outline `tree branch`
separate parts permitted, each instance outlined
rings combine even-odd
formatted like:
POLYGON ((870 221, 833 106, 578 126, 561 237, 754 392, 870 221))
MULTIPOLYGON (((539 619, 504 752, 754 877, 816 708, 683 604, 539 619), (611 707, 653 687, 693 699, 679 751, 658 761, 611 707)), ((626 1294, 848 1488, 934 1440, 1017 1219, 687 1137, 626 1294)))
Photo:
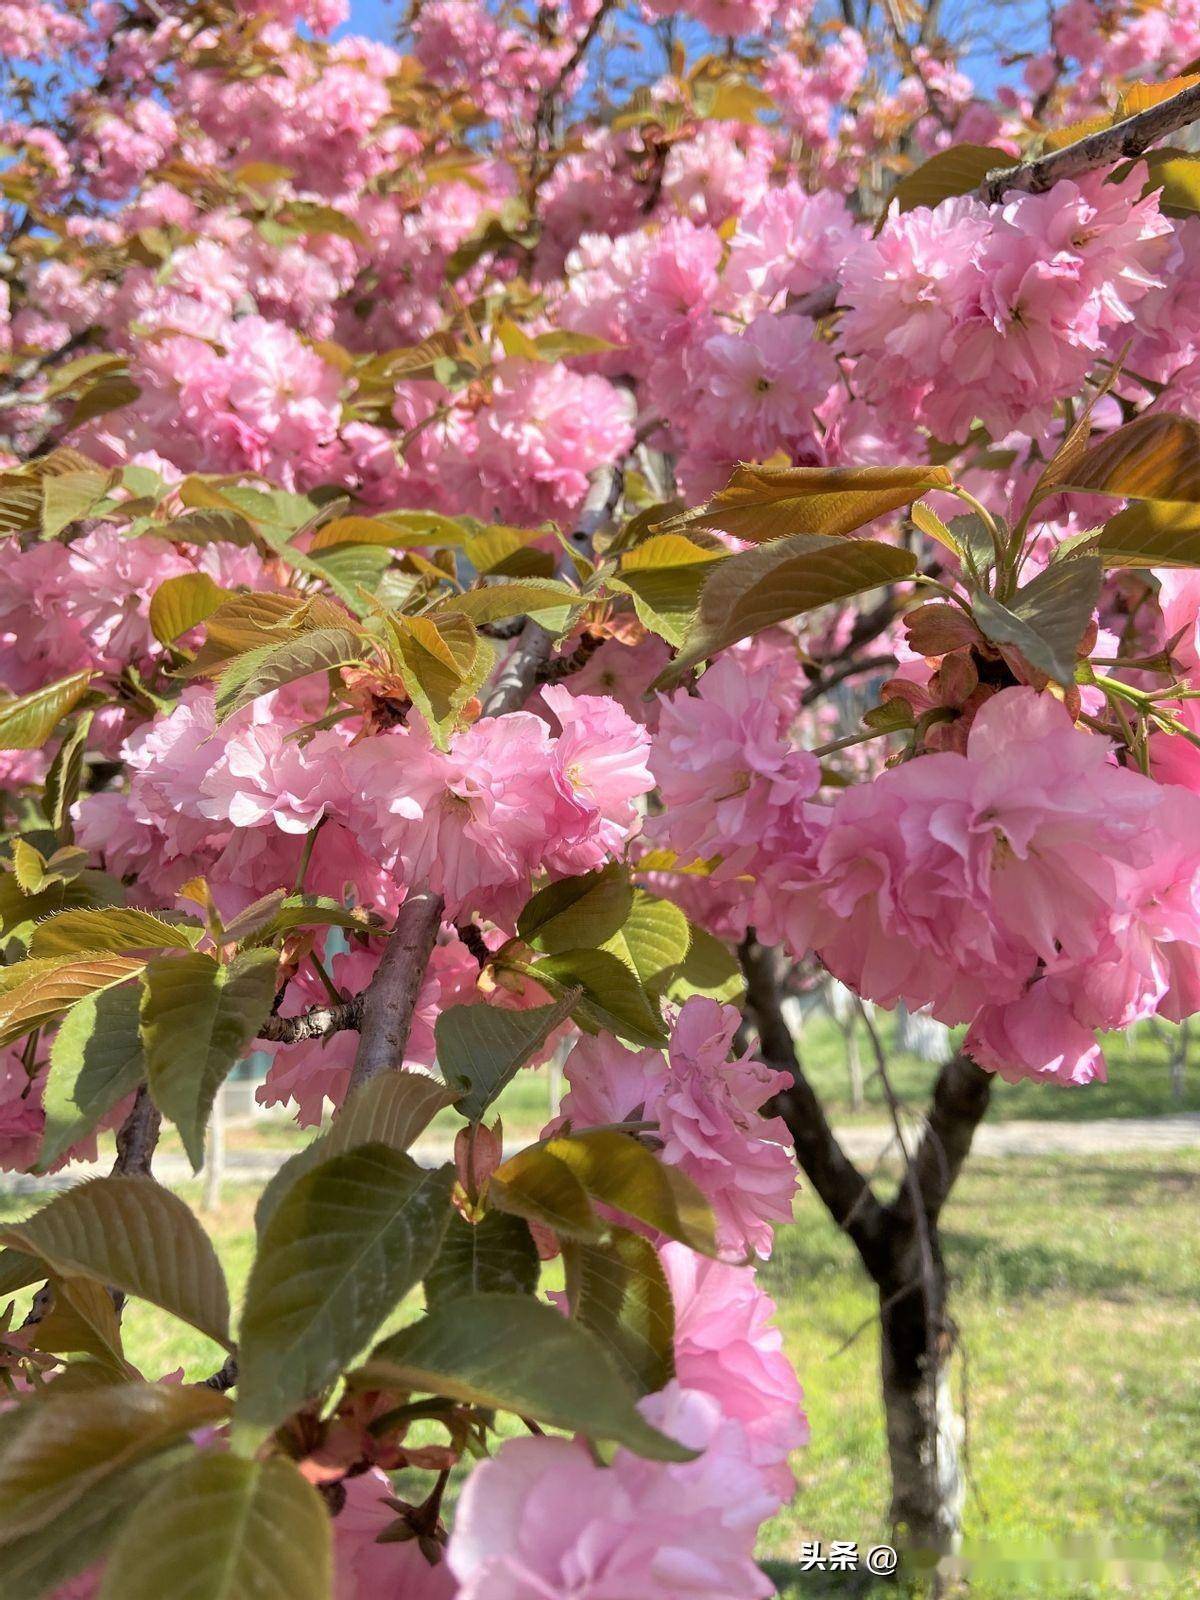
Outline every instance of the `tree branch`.
POLYGON ((425 887, 411 890, 401 906, 378 969, 363 996, 360 1039, 349 1086, 349 1093, 381 1073, 401 1066, 424 973, 428 965, 444 909, 444 898, 425 887))
POLYGON ((129 1175, 150 1176, 152 1156, 156 1147, 161 1126, 161 1117, 144 1082, 137 1090, 133 1106, 116 1136, 117 1155, 112 1171, 114 1175, 129 1175))
POLYGON ((781 1011, 777 951, 759 944, 751 933, 742 943, 739 954, 747 985, 747 1003, 756 1023, 763 1059, 771 1066, 792 1076, 792 1086, 778 1093, 763 1111, 781 1116, 789 1128, 800 1166, 837 1224, 853 1240, 869 1272, 877 1279, 886 1245, 885 1213, 870 1185, 842 1149, 803 1070, 793 1040, 781 1011))
MULTIPOLYGON (((484 716, 498 716, 521 707, 533 692, 541 672, 548 662, 554 647, 554 637, 532 617, 527 619, 510 655, 501 668, 483 707, 484 716)), ((591 484, 575 527, 569 536, 569 547, 590 558, 594 537, 613 515, 623 487, 624 475, 622 466, 611 464, 597 469, 591 476, 591 484)), ((565 551, 558 564, 558 577, 573 576, 574 569, 569 552, 565 551)))
POLYGON ((362 1023, 364 994, 358 994, 340 1006, 315 1007, 295 1017, 269 1016, 258 1031, 257 1038, 287 1044, 327 1038, 340 1031, 358 1030, 362 1023))

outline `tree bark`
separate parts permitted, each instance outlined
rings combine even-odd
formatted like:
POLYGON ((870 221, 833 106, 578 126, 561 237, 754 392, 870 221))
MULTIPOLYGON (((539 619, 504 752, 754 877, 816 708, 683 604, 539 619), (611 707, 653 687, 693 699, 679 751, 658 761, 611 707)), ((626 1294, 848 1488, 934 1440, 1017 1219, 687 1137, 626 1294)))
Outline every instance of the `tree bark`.
POLYGON ((444 910, 443 897, 426 888, 414 888, 405 898, 376 973, 363 996, 360 1038, 349 1085, 348 1094, 382 1072, 400 1068, 423 978, 430 959, 444 910))

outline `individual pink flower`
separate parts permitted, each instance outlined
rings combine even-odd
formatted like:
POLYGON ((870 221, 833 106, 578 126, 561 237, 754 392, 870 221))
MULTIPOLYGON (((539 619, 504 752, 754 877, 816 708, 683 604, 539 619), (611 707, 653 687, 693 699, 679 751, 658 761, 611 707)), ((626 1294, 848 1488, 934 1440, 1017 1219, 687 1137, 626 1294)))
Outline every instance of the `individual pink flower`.
POLYGON ((683 1465, 644 1461, 620 1449, 611 1467, 599 1467, 583 1445, 556 1438, 510 1440, 471 1473, 460 1500, 448 1552, 449 1566, 460 1582, 459 1600, 630 1600, 757 1600, 773 1590, 752 1560, 753 1534, 772 1506, 745 1454, 744 1437, 736 1424, 724 1423, 712 1398, 672 1387, 642 1403, 651 1420, 703 1454, 683 1465))
POLYGON ((783 1350, 783 1336, 773 1323, 776 1307, 768 1295, 757 1286, 753 1269, 706 1259, 677 1243, 667 1243, 659 1252, 669 1282, 675 1314, 674 1356, 676 1377, 683 1388, 705 1392, 716 1400, 724 1417, 740 1422, 748 1437, 750 1457, 781 1505, 791 1496, 795 1483, 787 1463, 790 1452, 808 1443, 809 1431, 800 1384, 783 1350))
POLYGON ((577 813, 573 819, 564 811, 559 837, 547 840, 546 866, 565 875, 586 872, 622 855, 630 838, 639 830, 640 816, 636 802, 655 785, 647 763, 650 737, 613 698, 595 695, 574 695, 564 686, 549 686, 542 691, 542 700, 559 726, 553 749, 553 770, 565 801, 577 813))

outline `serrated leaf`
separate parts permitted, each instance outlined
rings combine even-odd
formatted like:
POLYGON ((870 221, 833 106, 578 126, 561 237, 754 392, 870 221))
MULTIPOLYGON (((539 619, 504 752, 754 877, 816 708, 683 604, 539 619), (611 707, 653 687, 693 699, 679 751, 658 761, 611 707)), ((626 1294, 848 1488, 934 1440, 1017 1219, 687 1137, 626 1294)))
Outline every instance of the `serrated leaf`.
POLYGON ((239 1416, 270 1429, 333 1381, 434 1261, 449 1215, 453 1168, 425 1171, 408 1156, 381 1144, 368 1144, 322 1161, 288 1189, 264 1228, 246 1292, 239 1342, 239 1416))
POLYGON ((105 497, 111 481, 112 474, 98 469, 85 469, 80 471, 47 476, 42 483, 43 504, 41 533, 44 538, 53 538, 77 521, 86 518, 105 497))
POLYGON ((480 575, 489 577, 548 578, 553 576, 555 561, 553 552, 538 547, 536 541, 545 541, 545 533, 492 524, 468 536, 464 548, 467 558, 480 575))
POLYGON ((423 1283, 429 1308, 476 1293, 534 1294, 540 1273, 540 1258, 527 1222, 516 1215, 489 1209, 477 1223, 471 1223, 456 1211, 452 1214, 438 1254, 423 1283))
POLYGON ((915 557, 908 551, 876 541, 800 534, 731 556, 713 571, 702 590, 699 605, 680 653, 651 687, 662 688, 676 684, 690 667, 734 643, 786 619, 908 576, 916 569, 915 557))
POLYGON ((690 942, 690 926, 686 915, 674 904, 640 888, 634 890, 629 913, 618 932, 603 945, 632 968, 649 996, 656 999, 665 992, 675 972, 685 960, 690 942))
POLYGON ((520 938, 549 953, 587 945, 593 937, 600 944, 617 931, 627 918, 632 902, 632 889, 626 869, 616 862, 588 873, 555 881, 533 895, 519 914, 517 929, 520 938))
POLYGON ((54 881, 32 896, 21 892, 14 876, 0 876, 0 938, 6 958, 12 961, 19 947, 24 950, 41 920, 64 909, 119 905, 125 896, 122 886, 109 876, 97 871, 85 870, 69 881, 54 881))
POLYGON ((261 646, 235 658, 224 667, 219 676, 216 697, 217 721, 223 721, 258 698, 305 677, 363 660, 364 642, 361 636, 344 627, 316 628, 275 644, 261 646))
POLYGON ((937 153, 899 181, 888 196, 888 211, 894 203, 902 213, 918 207, 935 207, 946 199, 970 193, 980 187, 990 171, 1013 166, 1013 156, 1001 147, 956 143, 937 153))
POLYGON ((332 1523, 321 1497, 293 1462, 278 1454, 260 1462, 209 1449, 176 1466, 140 1503, 118 1539, 106 1568, 99 1600, 298 1600, 328 1600, 332 1584, 332 1523))
POLYGON ((61 1354, 84 1354, 94 1358, 120 1378, 130 1375, 122 1353, 120 1324, 112 1296, 105 1287, 85 1278, 56 1278, 51 1280, 52 1302, 48 1311, 35 1326, 31 1342, 36 1349, 61 1354))
POLYGON ((436 620, 447 614, 457 613, 470 617, 475 624, 498 622, 513 617, 538 614, 583 604, 585 597, 565 583, 547 579, 509 580, 486 585, 446 599, 432 615, 436 620))
POLYGON ((682 645, 690 619, 695 611, 703 585, 714 567, 726 557, 704 549, 680 534, 665 533, 652 536, 622 556, 617 577, 610 580, 610 586, 630 594, 637 616, 644 626, 676 646, 682 645))
POLYGON ((145 964, 141 959, 116 955, 98 955, 91 957, 58 957, 40 958, 6 969, 4 973, 5 988, 0 1003, 0 1044, 6 1044, 53 1020, 86 995, 119 984, 140 973, 145 964))
POLYGON ((228 1347, 228 1297, 223 1273, 210 1240, 184 1202, 149 1178, 116 1176, 88 1180, 61 1194, 29 1218, 0 1229, 0 1242, 42 1259, 57 1276, 85 1276, 155 1304, 228 1347))
POLYGON ((88 1135, 97 1124, 122 1098, 136 1090, 144 1075, 144 1060, 139 1029, 140 991, 131 984, 88 995, 73 1006, 60 1025, 50 1050, 50 1067, 43 1094, 45 1126, 36 1170, 45 1171, 54 1165, 69 1147, 88 1135))
POLYGON ((1200 500, 1200 427, 1191 419, 1169 413, 1145 414, 1097 440, 1076 461, 1057 486, 1061 492, 1088 492, 1133 499, 1190 502, 1200 500))
POLYGON ((86 952, 109 952, 118 954, 171 948, 190 949, 203 936, 204 930, 200 924, 171 923, 151 912, 135 908, 114 907, 105 909, 80 909, 64 911, 40 923, 34 931, 30 944, 30 954, 37 958, 86 952))
POLYGON ((141 1030, 150 1092, 159 1109, 175 1123, 195 1172, 203 1165, 206 1127, 217 1091, 232 1068, 250 1050, 258 1030, 270 1012, 275 995, 278 957, 272 949, 242 951, 224 966, 201 952, 151 959, 144 974, 141 1013, 141 1030))
POLYGON ((355 1090, 342 1105, 328 1130, 292 1155, 266 1185, 258 1201, 255 1216, 256 1230, 261 1233, 287 1190, 299 1177, 330 1157, 365 1144, 383 1144, 397 1151, 406 1151, 440 1111, 455 1103, 456 1095, 433 1078, 417 1071, 399 1070, 378 1075, 355 1090))
POLYGON ((47 1394, 42 1398, 24 1401, 26 1420, 0 1453, 0 1544, 44 1527, 61 1516, 99 1484, 120 1474, 131 1464, 154 1455, 192 1431, 221 1420, 230 1410, 226 1398, 203 1386, 123 1382, 81 1393, 47 1394))
POLYGON ((563 1246, 567 1293, 573 1316, 603 1341, 618 1369, 636 1393, 645 1394, 662 1389, 674 1376, 674 1310, 669 1286, 655 1247, 646 1239, 623 1229, 615 1229, 610 1239, 601 1245, 567 1241, 563 1246))
POLYGON ((1100 557, 1104 566, 1114 567, 1200 566, 1200 506, 1190 502, 1149 500, 1131 506, 1110 519, 1100 531, 1100 557))
POLYGON ((435 1026, 437 1064, 448 1087, 457 1093, 457 1110, 468 1120, 478 1120, 519 1069, 559 1025, 569 1017, 581 994, 574 988, 552 1005, 517 1011, 485 1003, 449 1007, 438 1016, 435 1026))
MULTIPOLYGON (((586 1130, 549 1139, 541 1148, 572 1171, 592 1199, 612 1207, 700 1253, 715 1257, 718 1252, 714 1218, 711 1206, 695 1184, 677 1168, 665 1165, 648 1147, 630 1135, 613 1130, 586 1130)), ((503 1178, 504 1163, 495 1175, 503 1178)))
POLYGON ((36 749, 45 744, 63 717, 75 707, 87 692, 95 674, 91 669, 76 673, 24 695, 0 702, 0 750, 36 749))
POLYGON ((336 927, 360 934, 387 932, 388 923, 367 907, 347 907, 329 897, 309 894, 269 896, 249 907, 225 925, 225 935, 239 943, 264 944, 300 927, 336 927))
POLYGON ((582 993, 571 1014, 591 1030, 606 1029, 631 1042, 641 1045, 658 1045, 665 1042, 667 1034, 660 1017, 637 976, 624 961, 607 950, 574 949, 541 958, 527 971, 537 980, 560 990, 578 986, 582 993))
POLYGON ((1146 193, 1160 190, 1159 209, 1169 216, 1180 218, 1200 213, 1200 162, 1194 154, 1179 150, 1156 150, 1148 153, 1146 159, 1149 172, 1146 193))
POLYGON ((1008 607, 985 594, 975 596, 971 610, 984 634, 994 643, 1013 645, 1033 667, 1067 688, 1074 684, 1078 648, 1098 602, 1102 572, 1093 542, 1088 548, 1050 565, 1016 593, 1008 607))
POLYGON ((603 1227, 580 1180, 571 1168, 538 1144, 521 1151, 503 1163, 490 1180, 488 1193, 491 1204, 503 1211, 549 1228, 562 1237, 595 1240, 603 1236, 603 1227))
POLYGON ((454 1299, 434 1308, 423 1319, 379 1344, 355 1379, 360 1384, 443 1396, 460 1402, 500 1409, 553 1426, 578 1431, 596 1439, 612 1440, 654 1460, 692 1460, 694 1453, 647 1424, 634 1407, 632 1395, 603 1345, 593 1334, 537 1300, 526 1296, 482 1294, 454 1299))
POLYGON ((837 539, 878 518, 913 502, 929 490, 947 488, 953 480, 947 467, 926 465, 912 466, 824 468, 739 465, 727 485, 701 507, 680 514, 656 526, 656 534, 686 534, 692 528, 714 528, 758 544, 805 534, 837 539))
POLYGON ((0 1298, 7 1297, 33 1284, 42 1282, 47 1276, 46 1268, 37 1258, 24 1252, 3 1247, 0 1251, 0 1298))
POLYGON ((737 959, 725 944, 693 922, 687 955, 682 965, 672 976, 667 991, 669 998, 680 1004, 693 994, 708 996, 723 1003, 738 1003, 745 992, 744 976, 737 959))
POLYGON ((88 712, 81 715, 63 739, 47 772, 43 787, 43 806, 48 822, 65 844, 73 839, 71 810, 78 797, 82 780, 85 753, 93 715, 88 712))
POLYGON ((491 644, 478 633, 468 618, 454 614, 437 618, 396 616, 390 619, 393 651, 410 698, 439 741, 460 718, 464 705, 484 684, 496 659, 491 644))
POLYGON ((160 643, 170 644, 212 615, 228 597, 228 593, 204 572, 192 572, 169 578, 159 585, 150 601, 148 618, 153 635, 160 643))

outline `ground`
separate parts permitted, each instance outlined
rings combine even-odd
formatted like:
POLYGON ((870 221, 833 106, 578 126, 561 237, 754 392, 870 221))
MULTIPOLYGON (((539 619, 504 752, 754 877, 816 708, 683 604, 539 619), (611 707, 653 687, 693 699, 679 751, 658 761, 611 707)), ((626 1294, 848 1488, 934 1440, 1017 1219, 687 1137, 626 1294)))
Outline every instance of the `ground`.
MULTIPOLYGON (((1200 1149, 972 1160, 944 1215, 945 1244, 964 1356, 955 1378, 968 1412, 971 1491, 966 1511, 972 1600, 1103 1600, 1129 1594, 1151 1600, 1198 1600, 1200 1591, 1200 1256, 1196 1220, 1200 1189, 1200 1149)), ((801 1570, 805 1541, 855 1540, 865 1547, 885 1537, 886 1477, 871 1286, 818 1202, 806 1192, 763 1275, 807 1393, 813 1443, 795 1459, 799 1487, 794 1503, 763 1531, 762 1555, 783 1596, 896 1596, 895 1586, 801 1570)), ((1194 1083, 1181 1104, 1170 1093, 1164 1044, 1147 1034, 1112 1051, 1113 1085, 1072 1092, 998 1085, 992 1117, 1005 1119, 1144 1116, 1200 1107, 1194 1083)), ((189 1379, 216 1369, 221 1353, 203 1338, 143 1307, 133 1307, 126 1326, 129 1356, 152 1376, 183 1367, 189 1379)), ((230 1184, 210 1219, 236 1301, 250 1263, 255 1190, 230 1184)), ((505 1097, 510 1131, 534 1129, 545 1113, 545 1083, 529 1074, 505 1097)), ((857 1121, 838 1100, 845 1078, 838 1056, 818 1033, 808 1040, 813 1072, 834 1102, 836 1121, 857 1121)), ((902 1060, 893 1071, 897 1087, 916 1104, 932 1068, 902 1060)), ((25 1214, 35 1201, 0 1198, 0 1219, 25 1214)), ((181 1190, 197 1206, 199 1184, 181 1190)), ((878 1100, 861 1118, 879 1121, 878 1100)))

